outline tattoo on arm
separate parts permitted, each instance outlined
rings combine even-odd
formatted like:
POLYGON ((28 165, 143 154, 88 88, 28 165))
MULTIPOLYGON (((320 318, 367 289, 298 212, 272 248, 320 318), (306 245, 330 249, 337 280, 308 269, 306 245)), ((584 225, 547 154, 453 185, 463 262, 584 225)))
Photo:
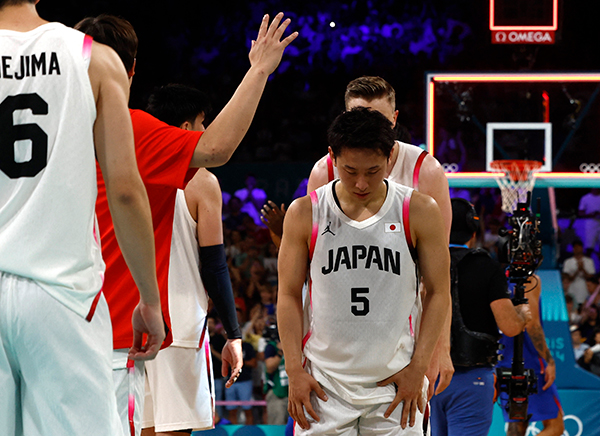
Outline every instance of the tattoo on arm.
POLYGON ((545 359, 547 363, 553 362, 553 358, 547 345, 545 339, 544 332, 539 324, 532 326, 528 329, 528 333, 539 355, 545 359))

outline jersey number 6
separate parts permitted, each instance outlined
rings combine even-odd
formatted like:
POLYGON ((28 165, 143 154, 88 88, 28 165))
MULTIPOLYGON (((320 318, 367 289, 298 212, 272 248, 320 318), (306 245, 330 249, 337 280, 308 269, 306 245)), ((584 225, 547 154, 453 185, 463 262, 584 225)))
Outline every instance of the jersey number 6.
POLYGON ((369 312, 369 301, 367 297, 359 294, 369 294, 369 288, 351 288, 351 303, 360 303, 360 305, 351 305, 351 312, 356 316, 366 316, 369 312))
POLYGON ((34 115, 48 115, 48 104, 36 93, 22 94, 5 98, 0 105, 0 168, 9 178, 14 179, 22 177, 34 177, 46 167, 47 163, 48 135, 36 124, 13 124, 13 113, 18 110, 30 109, 34 115), (26 140, 31 141, 31 158, 27 161, 17 162, 15 154, 15 142, 26 140))

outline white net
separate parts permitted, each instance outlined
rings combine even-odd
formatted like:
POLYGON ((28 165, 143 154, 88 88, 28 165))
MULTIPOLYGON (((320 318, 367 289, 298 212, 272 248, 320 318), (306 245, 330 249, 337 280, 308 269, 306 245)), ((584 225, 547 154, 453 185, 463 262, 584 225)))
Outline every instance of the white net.
POLYGON ((534 173, 538 171, 543 163, 536 161, 514 160, 505 160, 503 161, 495 161, 491 163, 492 169, 498 172, 504 172, 504 176, 500 175, 495 178, 501 190, 502 200, 502 210, 507 213, 512 213, 516 209, 517 203, 527 201, 527 192, 532 192, 535 182, 534 173))

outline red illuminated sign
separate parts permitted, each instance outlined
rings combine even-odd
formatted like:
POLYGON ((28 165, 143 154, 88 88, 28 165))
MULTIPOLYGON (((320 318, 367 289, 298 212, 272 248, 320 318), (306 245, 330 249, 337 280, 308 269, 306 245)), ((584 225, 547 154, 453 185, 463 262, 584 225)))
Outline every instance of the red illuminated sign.
POLYGON ((558 27, 558 0, 545 0, 548 4, 544 4, 539 10, 534 10, 533 6, 528 6, 532 9, 527 9, 527 4, 523 4, 519 5, 514 2, 510 2, 506 0, 490 0, 490 6, 489 27, 492 32, 492 44, 554 44, 555 40, 555 32, 558 27), (544 18, 540 20, 539 16, 541 13, 544 18), (515 7, 521 7, 525 9, 515 9, 515 7))
POLYGON ((555 31, 516 31, 492 31, 492 44, 554 44, 555 40, 555 31))

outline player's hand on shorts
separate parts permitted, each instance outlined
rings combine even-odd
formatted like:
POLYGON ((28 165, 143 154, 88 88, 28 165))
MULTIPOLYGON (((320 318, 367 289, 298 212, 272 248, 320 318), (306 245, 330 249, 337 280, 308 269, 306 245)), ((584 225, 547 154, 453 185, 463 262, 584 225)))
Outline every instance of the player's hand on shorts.
POLYGON ((230 388, 237 379, 242 371, 243 362, 242 341, 241 339, 232 339, 227 341, 221 353, 222 365, 221 372, 223 377, 227 377, 230 367, 231 369, 231 375, 225 385, 226 388, 230 388))
POLYGON ((132 317, 132 323, 134 335, 133 341, 133 345, 129 351, 128 358, 132 360, 151 360, 156 356, 163 342, 165 335, 164 322, 160 303, 156 304, 148 304, 141 301, 134 310, 132 317), (147 341, 143 345, 143 335, 147 334, 147 341))
POLYGON ((404 402, 400 423, 402 428, 405 429, 407 424, 411 427, 415 426, 417 409, 423 414, 427 401, 423 393, 424 373, 416 370, 409 365, 389 378, 377 383, 378 386, 385 386, 389 384, 395 383, 396 387, 396 396, 384 414, 384 418, 388 418, 400 403, 404 402))
POLYGON ((268 201, 263 207, 260 211, 261 215, 260 219, 267 227, 270 231, 278 237, 281 238, 283 231, 283 221, 286 211, 285 206, 282 202, 280 209, 273 201, 268 201))
POLYGON ((249 56, 250 62, 252 67, 263 69, 267 74, 271 74, 276 69, 280 62, 285 48, 298 36, 298 32, 294 32, 281 41, 281 39, 286 29, 289 25, 291 21, 289 18, 282 22, 283 13, 279 12, 275 17, 269 26, 269 15, 267 14, 263 17, 256 40, 253 40, 249 56))
POLYGON ((288 372, 289 385, 288 394, 288 411, 290 416, 301 428, 306 430, 311 428, 304 411, 316 421, 319 423, 320 419, 313 408, 310 399, 312 390, 321 401, 327 401, 328 397, 317 381, 302 368, 300 368, 296 371, 288 372))

